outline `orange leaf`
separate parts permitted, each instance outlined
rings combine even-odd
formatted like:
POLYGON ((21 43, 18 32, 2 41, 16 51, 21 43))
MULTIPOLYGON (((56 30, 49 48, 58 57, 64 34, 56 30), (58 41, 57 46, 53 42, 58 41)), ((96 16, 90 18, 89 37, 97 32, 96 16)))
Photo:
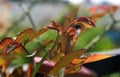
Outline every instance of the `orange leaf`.
POLYGON ((67 16, 62 26, 63 27, 65 28, 66 27, 76 18, 78 13, 79 9, 78 7, 75 7, 67 16))
POLYGON ((92 14, 94 15, 90 16, 91 19, 96 22, 98 20, 104 16, 107 12, 99 12, 101 13, 92 14))
POLYGON ((21 42, 26 39, 25 38, 27 39, 28 40, 30 36, 30 35, 34 35, 35 33, 35 31, 31 28, 27 28, 29 29, 25 29, 24 31, 17 35, 15 40, 18 42, 21 42), (28 38, 26 38, 26 37, 27 37, 28 38))
POLYGON ((82 66, 82 62, 81 64, 75 64, 77 65, 71 64, 67 67, 66 66, 65 73, 69 74, 67 73, 74 73, 79 72, 82 66))
POLYGON ((47 31, 48 30, 44 28, 36 31, 32 28, 27 28, 29 29, 25 29, 24 31, 17 35, 15 41, 20 42, 20 43, 23 42, 27 43, 29 41, 35 38, 41 34, 47 31))
POLYGON ((86 59, 84 63, 87 63, 96 61, 104 59, 111 57, 111 55, 105 54, 96 54, 92 55, 86 59))
POLYGON ((62 67, 63 68, 69 66, 70 62, 75 58, 78 58, 86 51, 82 49, 78 51, 74 51, 67 54, 63 57, 62 56, 61 60, 56 63, 56 64, 49 73, 49 75, 53 75, 56 76, 62 67))
POLYGON ((20 45, 14 48, 13 51, 15 54, 27 54, 28 53, 26 49, 24 47, 24 45, 23 47, 20 43, 20 45))
POLYGON ((65 69, 65 73, 75 73, 79 71, 80 71, 80 70, 82 66, 82 65, 87 58, 87 56, 80 58, 76 58, 71 61, 69 66, 65 69))
POLYGON ((91 19, 87 17, 79 17, 79 18, 75 20, 68 26, 67 30, 68 32, 70 28, 74 28, 75 30, 80 29, 85 30, 87 28, 95 27, 95 25, 92 19, 91 19))
POLYGON ((85 59, 80 58, 76 58, 72 60, 71 63, 73 64, 77 64, 82 63, 85 59))
POLYGON ((37 37, 47 31, 47 28, 43 28, 41 29, 34 32, 36 32, 35 36, 31 35, 30 41, 31 40, 37 37))

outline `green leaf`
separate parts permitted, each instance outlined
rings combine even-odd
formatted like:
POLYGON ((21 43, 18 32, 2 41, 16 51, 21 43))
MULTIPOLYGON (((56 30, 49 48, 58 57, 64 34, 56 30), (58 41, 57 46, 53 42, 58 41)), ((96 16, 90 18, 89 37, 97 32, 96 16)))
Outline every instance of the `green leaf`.
POLYGON ((89 44, 91 41, 92 40, 98 35, 102 32, 102 30, 97 28, 93 28, 95 29, 88 29, 80 34, 80 36, 79 36, 77 41, 74 47, 74 50, 81 49, 81 48, 85 48, 85 46, 89 44))
POLYGON ((45 41, 49 39, 50 40, 54 40, 56 36, 56 35, 55 31, 51 30, 49 30, 40 36, 39 37, 38 41, 45 41))
POLYGON ((38 43, 32 41, 28 42, 25 46, 25 47, 28 51, 29 53, 33 53, 38 47, 39 49, 40 44, 39 46, 39 43, 38 43))
POLYGON ((18 67, 24 65, 22 64, 26 64, 30 63, 31 59, 30 61, 30 58, 28 58, 24 55, 20 55, 18 56, 17 57, 17 58, 13 60, 10 64, 12 66, 17 66, 18 67))
POLYGON ((90 50, 88 51, 92 52, 99 51, 108 50, 116 48, 115 47, 114 43, 111 41, 112 40, 107 37, 103 37, 101 40, 96 43, 94 47, 90 50))
MULTIPOLYGON (((84 48, 97 36, 103 32, 103 29, 98 28, 94 28, 94 29, 89 30, 91 29, 89 29, 81 33, 79 37, 78 38, 77 42, 74 47, 74 51, 75 50, 79 49, 84 48)), ((115 48, 115 46, 113 42, 112 43, 111 39, 105 36, 106 37, 102 37, 102 39, 96 43, 94 47, 90 50, 88 50, 93 52, 94 51, 99 51, 111 49, 115 48)))

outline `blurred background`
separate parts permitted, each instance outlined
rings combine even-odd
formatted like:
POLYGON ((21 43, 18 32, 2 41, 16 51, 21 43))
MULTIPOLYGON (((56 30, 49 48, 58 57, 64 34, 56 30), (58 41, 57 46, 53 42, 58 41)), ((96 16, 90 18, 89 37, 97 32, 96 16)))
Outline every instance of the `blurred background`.
MULTIPOLYGON (((57 21, 60 23, 62 22, 62 18, 70 11, 71 11, 73 7, 78 6, 80 7, 78 16, 85 16, 89 17, 91 15, 89 9, 93 7, 100 6, 107 6, 114 5, 120 7, 120 1, 118 0, 114 1, 116 0, 0 0, 0 39, 1 39, 5 37, 13 37, 23 30, 28 27, 35 27, 38 29, 43 28, 41 27, 47 26, 51 24, 50 21, 53 20, 57 21)), ((118 22, 114 24, 114 28, 113 26, 109 31, 108 30, 105 34, 95 45, 94 47, 89 50, 92 54, 92 52, 97 53, 111 53, 117 55, 115 54, 120 54, 120 22, 118 22)), ((78 41, 74 48, 76 49, 85 48, 91 41, 93 39, 100 34, 103 30, 105 26, 107 26, 111 25, 113 21, 111 19, 109 16, 110 15, 105 15, 105 16, 95 23, 97 27, 93 30, 88 30, 82 33, 78 40, 78 41)), ((120 21, 120 9, 119 9, 115 12, 114 17, 116 21, 120 21)), ((120 77, 120 73, 113 73, 113 74, 102 76, 105 77, 120 77)), ((41 38, 52 38, 51 36, 45 35, 41 38)))

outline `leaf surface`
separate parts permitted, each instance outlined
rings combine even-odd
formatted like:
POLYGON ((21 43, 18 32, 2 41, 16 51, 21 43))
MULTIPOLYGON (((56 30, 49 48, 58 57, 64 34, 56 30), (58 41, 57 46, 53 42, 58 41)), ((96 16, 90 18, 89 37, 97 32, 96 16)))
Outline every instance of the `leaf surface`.
POLYGON ((92 14, 94 15, 90 16, 91 19, 96 22, 97 21, 101 18, 106 14, 108 13, 106 12, 99 12, 101 13, 92 14))
POLYGON ((9 38, 4 38, 4 39, 0 41, 0 50, 1 50, 7 46, 14 41, 13 39, 8 37, 9 38))
POLYGON ((15 57, 8 54, 4 54, 6 55, 0 55, 0 66, 4 65, 5 64, 9 64, 13 59, 15 57))
POLYGON ((35 31, 33 28, 27 28, 29 29, 25 29, 24 31, 17 35, 16 40, 18 42, 22 42, 26 43, 33 39, 37 37, 43 33, 47 31, 47 29, 45 28, 35 31))
POLYGON ((57 63, 52 69, 49 73, 49 75, 53 75, 56 76, 62 67, 63 68, 69 66, 70 62, 75 58, 78 58, 86 51, 82 49, 79 51, 77 51, 71 52, 67 54, 63 57, 62 56, 61 60, 57 62, 57 63))
POLYGON ((86 59, 84 63, 87 63, 97 61, 111 57, 113 56, 106 54, 94 54, 92 55, 86 59))

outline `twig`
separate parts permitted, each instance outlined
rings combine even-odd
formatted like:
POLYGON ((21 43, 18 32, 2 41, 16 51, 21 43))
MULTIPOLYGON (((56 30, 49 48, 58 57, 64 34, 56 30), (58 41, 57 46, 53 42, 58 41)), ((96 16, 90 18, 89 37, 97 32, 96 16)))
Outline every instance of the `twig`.
POLYGON ((39 62, 37 66, 36 64, 36 68, 35 66, 34 70, 32 74, 32 77, 35 77, 35 75, 43 63, 51 53, 54 49, 55 48, 57 43, 58 43, 59 36, 59 32, 57 30, 57 34, 54 45, 52 47, 49 51, 50 52, 47 52, 40 62, 39 62))
POLYGON ((28 9, 24 4, 20 4, 20 6, 23 11, 29 19, 31 24, 32 24, 32 26, 35 30, 36 28, 35 24, 32 18, 28 9))
POLYGON ((88 51, 95 46, 96 43, 100 40, 101 40, 104 35, 106 35, 107 32, 113 28, 115 23, 119 22, 120 21, 116 21, 113 17, 113 16, 110 15, 113 22, 111 25, 105 27, 103 32, 99 35, 94 38, 94 39, 84 48, 88 51))

